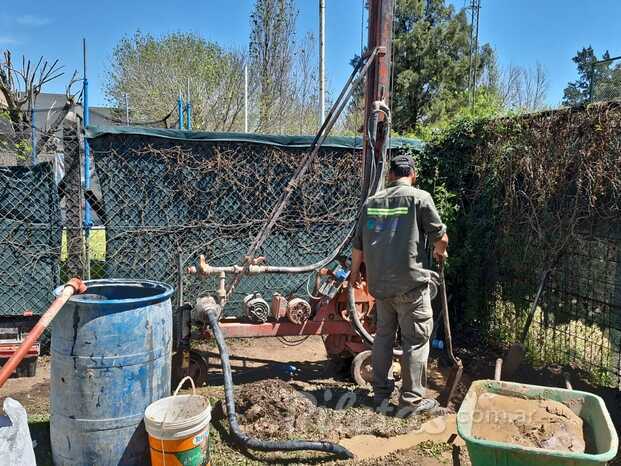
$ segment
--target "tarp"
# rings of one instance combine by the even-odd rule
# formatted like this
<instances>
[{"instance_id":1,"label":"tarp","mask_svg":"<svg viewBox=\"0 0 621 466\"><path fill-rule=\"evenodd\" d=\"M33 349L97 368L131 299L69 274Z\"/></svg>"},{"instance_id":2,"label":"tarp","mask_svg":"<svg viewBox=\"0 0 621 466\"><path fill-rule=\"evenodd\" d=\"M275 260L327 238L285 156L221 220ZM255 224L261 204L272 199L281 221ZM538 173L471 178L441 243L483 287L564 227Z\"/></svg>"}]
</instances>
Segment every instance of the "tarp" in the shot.
<instances>
[{"instance_id":1,"label":"tarp","mask_svg":"<svg viewBox=\"0 0 621 466\"><path fill-rule=\"evenodd\" d=\"M234 142L269 145L285 148L306 148L311 146L315 136L265 135L261 134L226 132L207 132L144 127L94 126L88 126L85 131L86 137L91 140L108 135L141 135L190 142ZM329 136L321 147L340 149L362 149L362 138L358 136ZM422 152L425 143L417 139L397 137L391 137L390 142L390 149L410 149Z\"/></svg>"},{"instance_id":2,"label":"tarp","mask_svg":"<svg viewBox=\"0 0 621 466\"><path fill-rule=\"evenodd\" d=\"M55 183L53 165L47 161L31 167L0 167L0 315L22 314L30 309L36 314L43 312L52 300L52 291L60 282L60 261L62 226L58 189Z\"/></svg>"},{"instance_id":3,"label":"tarp","mask_svg":"<svg viewBox=\"0 0 621 466\"><path fill-rule=\"evenodd\" d=\"M101 131L89 127L95 170L105 214L106 242L106 258L104 272L107 277L146 278L175 283L177 279L177 254L181 254L185 267L196 261L198 254L205 254L213 265L231 265L239 262L282 193L312 141L311 137L266 136L204 133L144 128L111 128ZM284 213L258 254L267 256L271 265L296 265L312 263L326 256L345 238L355 219L360 192L360 158L356 153L356 138L339 138L322 147L304 182L293 192ZM269 300L272 292L306 294L307 275L263 275L244 278L236 289L226 313L239 312L241 298L247 293L260 292ZM186 275L184 297L190 300L208 292L213 294L215 280L203 284Z\"/></svg>"}]
</instances>

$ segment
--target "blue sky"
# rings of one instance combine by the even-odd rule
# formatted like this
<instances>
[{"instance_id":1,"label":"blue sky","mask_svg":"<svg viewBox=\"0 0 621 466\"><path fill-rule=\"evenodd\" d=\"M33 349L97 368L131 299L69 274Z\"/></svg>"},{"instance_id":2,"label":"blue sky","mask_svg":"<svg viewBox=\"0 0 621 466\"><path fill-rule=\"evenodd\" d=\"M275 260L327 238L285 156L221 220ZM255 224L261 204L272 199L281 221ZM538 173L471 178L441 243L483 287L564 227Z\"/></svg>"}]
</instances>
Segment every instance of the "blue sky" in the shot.
<instances>
[{"instance_id":1,"label":"blue sky","mask_svg":"<svg viewBox=\"0 0 621 466\"><path fill-rule=\"evenodd\" d=\"M253 0L209 0L178 2L159 0L90 1L62 0L53 1L14 0L6 4L0 13L0 49L10 47L17 59L22 53L34 59L42 55L49 59L60 58L69 76L74 69L81 69L81 38L86 37L89 50L89 76L92 105L104 105L103 83L114 45L120 38L137 30L157 35L178 31L192 31L232 48L247 48L249 32L249 17ZM592 44L599 56L607 48L612 55L621 55L621 35L615 33L621 13L621 2L617 0L599 0L592 2L581 0L482 0L480 23L480 41L490 43L496 50L502 65L534 66L537 61L545 66L549 82L548 103L553 106L560 102L565 84L576 77L575 65L570 61L580 47ZM337 93L350 71L349 59L360 50L361 18L361 0L326 0L326 65L330 91ZM296 0L299 10L298 31L301 36L307 31L316 32L318 27L318 0ZM65 84L62 79L47 89L51 92L63 92ZM450 0L457 8L464 7L466 0Z\"/></svg>"}]
</instances>

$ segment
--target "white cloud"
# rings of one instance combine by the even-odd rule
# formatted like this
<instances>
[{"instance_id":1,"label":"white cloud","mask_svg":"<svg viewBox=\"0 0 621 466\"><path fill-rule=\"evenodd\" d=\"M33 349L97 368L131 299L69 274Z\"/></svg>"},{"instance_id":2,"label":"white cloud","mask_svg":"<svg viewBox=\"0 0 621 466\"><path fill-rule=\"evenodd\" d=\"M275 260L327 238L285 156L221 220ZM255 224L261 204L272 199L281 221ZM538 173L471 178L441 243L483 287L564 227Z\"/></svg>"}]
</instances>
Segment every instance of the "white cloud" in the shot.
<instances>
[{"instance_id":1,"label":"white cloud","mask_svg":"<svg viewBox=\"0 0 621 466\"><path fill-rule=\"evenodd\" d=\"M37 27L46 25L52 22L51 18L37 16L33 15L27 15L23 15L17 18L17 23L21 25Z\"/></svg>"},{"instance_id":2,"label":"white cloud","mask_svg":"<svg viewBox=\"0 0 621 466\"><path fill-rule=\"evenodd\" d=\"M8 45L17 44L18 41L14 38L9 36L0 36L0 44L4 45Z\"/></svg>"}]
</instances>

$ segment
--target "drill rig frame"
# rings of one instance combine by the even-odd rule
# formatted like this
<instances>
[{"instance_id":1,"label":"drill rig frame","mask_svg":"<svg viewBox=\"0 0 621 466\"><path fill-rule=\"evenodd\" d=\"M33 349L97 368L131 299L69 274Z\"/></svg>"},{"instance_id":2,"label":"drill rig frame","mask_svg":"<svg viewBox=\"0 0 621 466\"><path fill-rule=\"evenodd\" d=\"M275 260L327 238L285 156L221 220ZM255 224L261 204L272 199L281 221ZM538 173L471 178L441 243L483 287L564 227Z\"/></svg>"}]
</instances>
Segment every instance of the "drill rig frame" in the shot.
<instances>
[{"instance_id":1,"label":"drill rig frame","mask_svg":"<svg viewBox=\"0 0 621 466\"><path fill-rule=\"evenodd\" d=\"M202 256L199 265L188 268L187 272L217 278L220 285L213 302L222 309L242 276L264 273L317 273L316 291L319 287L320 277L330 274L324 267L334 261L341 250L351 239L353 230L333 254L323 261L303 267L278 267L263 265L260 258L255 257L255 253L268 235L287 202L289 196L342 112L356 85L366 78L364 97L365 103L362 162L364 167L362 185L361 202L383 185L385 159L390 131L390 107L393 12L393 0L368 0L368 37L367 48L322 125L307 156L302 162L267 220L266 224L253 242L242 264L225 267L211 267ZM368 292L366 284L353 288L353 304L349 301L347 280L341 280L330 296L311 300L312 312L309 319L297 323L279 316L278 311L272 311L272 319L262 322L252 322L238 318L220 317L219 326L225 338L290 337L322 335L329 357L346 359L359 355L368 359L363 363L359 358L352 365L352 372L358 383L369 382L362 369L370 363L368 341L361 337L358 325L371 335L375 330L375 300ZM182 318L184 330L178 335L176 353L173 367L183 375L204 373L206 362L202 357L189 351L190 329L186 326L189 322L188 307L181 307L186 312ZM204 325L199 337L207 339L212 337L211 331ZM352 322L352 307L356 309L356 323ZM233 277L227 284L226 275Z\"/></svg>"}]
</instances>

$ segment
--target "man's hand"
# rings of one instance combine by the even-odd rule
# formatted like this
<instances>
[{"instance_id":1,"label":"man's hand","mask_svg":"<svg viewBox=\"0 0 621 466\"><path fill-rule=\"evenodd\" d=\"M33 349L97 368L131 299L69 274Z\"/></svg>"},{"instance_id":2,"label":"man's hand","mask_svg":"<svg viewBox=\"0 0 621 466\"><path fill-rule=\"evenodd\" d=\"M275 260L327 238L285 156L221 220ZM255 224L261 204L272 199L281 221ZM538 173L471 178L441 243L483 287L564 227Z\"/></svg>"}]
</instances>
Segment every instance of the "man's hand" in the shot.
<instances>
[{"instance_id":1,"label":"man's hand","mask_svg":"<svg viewBox=\"0 0 621 466\"><path fill-rule=\"evenodd\" d=\"M433 256L436 261L440 263L444 261L448 256L446 251L448 246L448 238L447 234L444 234L443 237L438 240L434 243L434 247Z\"/></svg>"},{"instance_id":2,"label":"man's hand","mask_svg":"<svg viewBox=\"0 0 621 466\"><path fill-rule=\"evenodd\" d=\"M353 286L359 288L361 284L360 281L360 267L362 263L363 259L363 252L353 247L352 252L352 259L351 272L349 278L349 282L350 286Z\"/></svg>"}]
</instances>

